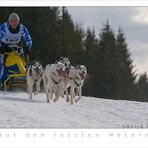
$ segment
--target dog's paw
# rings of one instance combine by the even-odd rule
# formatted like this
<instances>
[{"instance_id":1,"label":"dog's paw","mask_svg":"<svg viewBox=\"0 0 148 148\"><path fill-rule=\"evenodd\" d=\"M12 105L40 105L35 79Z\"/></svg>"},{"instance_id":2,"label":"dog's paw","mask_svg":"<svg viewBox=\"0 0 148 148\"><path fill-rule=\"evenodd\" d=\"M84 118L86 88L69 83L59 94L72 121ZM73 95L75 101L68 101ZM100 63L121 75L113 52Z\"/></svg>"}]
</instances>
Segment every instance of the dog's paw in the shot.
<instances>
[{"instance_id":1,"label":"dog's paw","mask_svg":"<svg viewBox=\"0 0 148 148\"><path fill-rule=\"evenodd\" d=\"M29 99L32 100L32 94L29 94Z\"/></svg>"},{"instance_id":2,"label":"dog's paw","mask_svg":"<svg viewBox=\"0 0 148 148\"><path fill-rule=\"evenodd\" d=\"M69 99L66 99L66 102L69 102Z\"/></svg>"},{"instance_id":3,"label":"dog's paw","mask_svg":"<svg viewBox=\"0 0 148 148\"><path fill-rule=\"evenodd\" d=\"M53 95L50 95L49 99L50 97L50 100L53 100Z\"/></svg>"},{"instance_id":4,"label":"dog's paw","mask_svg":"<svg viewBox=\"0 0 148 148\"><path fill-rule=\"evenodd\" d=\"M47 99L47 103L50 103L50 101L51 100Z\"/></svg>"},{"instance_id":5,"label":"dog's paw","mask_svg":"<svg viewBox=\"0 0 148 148\"><path fill-rule=\"evenodd\" d=\"M38 92L35 92L34 95L38 95Z\"/></svg>"},{"instance_id":6,"label":"dog's paw","mask_svg":"<svg viewBox=\"0 0 148 148\"><path fill-rule=\"evenodd\" d=\"M54 98L53 102L55 102L59 99L56 98Z\"/></svg>"},{"instance_id":7,"label":"dog's paw","mask_svg":"<svg viewBox=\"0 0 148 148\"><path fill-rule=\"evenodd\" d=\"M77 103L81 98L78 98L74 101Z\"/></svg>"},{"instance_id":8,"label":"dog's paw","mask_svg":"<svg viewBox=\"0 0 148 148\"><path fill-rule=\"evenodd\" d=\"M64 95L60 96L64 99L65 98Z\"/></svg>"}]
</instances>

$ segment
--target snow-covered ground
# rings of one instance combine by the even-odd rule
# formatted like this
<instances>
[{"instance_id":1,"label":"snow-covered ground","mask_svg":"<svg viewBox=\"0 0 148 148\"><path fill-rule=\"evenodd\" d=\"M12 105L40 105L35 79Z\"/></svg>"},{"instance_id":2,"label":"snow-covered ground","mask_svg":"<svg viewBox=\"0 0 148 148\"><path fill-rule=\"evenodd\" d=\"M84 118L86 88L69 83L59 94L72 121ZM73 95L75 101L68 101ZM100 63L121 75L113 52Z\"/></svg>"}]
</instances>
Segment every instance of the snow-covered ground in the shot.
<instances>
[{"instance_id":1,"label":"snow-covered ground","mask_svg":"<svg viewBox=\"0 0 148 148\"><path fill-rule=\"evenodd\" d=\"M148 103L141 103L143 102L116 100L102 99L90 97L82 97L81 101L74 105L70 105L62 98L56 103L51 102L50 104L46 103L46 99L45 94L40 93L39 95L33 97L33 100L29 100L28 95L22 92L0 92L0 128L59 128L121 128L124 126L141 126L146 127L148 123Z\"/></svg>"}]
</instances>

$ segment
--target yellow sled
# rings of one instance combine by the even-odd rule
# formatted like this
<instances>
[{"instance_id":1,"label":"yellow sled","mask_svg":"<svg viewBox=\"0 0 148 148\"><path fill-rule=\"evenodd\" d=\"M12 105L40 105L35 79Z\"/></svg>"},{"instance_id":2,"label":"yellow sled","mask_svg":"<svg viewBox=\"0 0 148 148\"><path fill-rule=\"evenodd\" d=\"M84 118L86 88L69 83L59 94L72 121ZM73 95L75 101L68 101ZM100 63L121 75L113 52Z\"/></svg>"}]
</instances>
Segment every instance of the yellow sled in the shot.
<instances>
[{"instance_id":1,"label":"yellow sled","mask_svg":"<svg viewBox=\"0 0 148 148\"><path fill-rule=\"evenodd\" d=\"M6 57L5 63L4 66L7 70L7 77L4 81L3 86L5 91L9 91L15 87L24 87L22 88L26 87L27 83L26 85L26 74L27 68L26 70L27 64L27 63L22 57L20 53L16 50L13 50L10 52L5 53ZM29 60L29 58L27 55L27 59Z\"/></svg>"}]
</instances>

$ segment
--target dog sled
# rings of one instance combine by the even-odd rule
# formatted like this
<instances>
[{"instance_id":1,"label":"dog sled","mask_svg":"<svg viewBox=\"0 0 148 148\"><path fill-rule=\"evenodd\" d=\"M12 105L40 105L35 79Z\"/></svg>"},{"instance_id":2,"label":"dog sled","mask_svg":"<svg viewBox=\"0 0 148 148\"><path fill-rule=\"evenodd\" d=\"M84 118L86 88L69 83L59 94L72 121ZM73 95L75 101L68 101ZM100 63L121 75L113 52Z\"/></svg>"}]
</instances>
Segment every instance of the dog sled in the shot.
<instances>
[{"instance_id":1,"label":"dog sled","mask_svg":"<svg viewBox=\"0 0 148 148\"><path fill-rule=\"evenodd\" d=\"M3 65L3 84L2 89L5 91L10 91L15 88L17 87L18 88L26 88L27 86L26 79L26 75L27 67L29 63L29 56L27 55L25 60L20 53L18 51L19 46L11 46L9 52L5 52L5 55Z\"/></svg>"}]
</instances>

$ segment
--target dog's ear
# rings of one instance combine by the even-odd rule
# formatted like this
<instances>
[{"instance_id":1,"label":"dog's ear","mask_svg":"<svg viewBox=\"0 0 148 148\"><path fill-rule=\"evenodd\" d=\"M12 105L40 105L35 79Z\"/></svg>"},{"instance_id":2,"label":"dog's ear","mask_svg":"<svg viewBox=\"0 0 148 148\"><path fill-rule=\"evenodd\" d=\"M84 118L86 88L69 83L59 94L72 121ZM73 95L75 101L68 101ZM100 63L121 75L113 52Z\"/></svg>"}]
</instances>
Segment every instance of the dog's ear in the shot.
<instances>
[{"instance_id":1,"label":"dog's ear","mask_svg":"<svg viewBox=\"0 0 148 148\"><path fill-rule=\"evenodd\" d=\"M59 61L63 60L64 57L62 55L59 60L61 60Z\"/></svg>"},{"instance_id":2,"label":"dog's ear","mask_svg":"<svg viewBox=\"0 0 148 148\"><path fill-rule=\"evenodd\" d=\"M42 65L41 60L36 61L41 65Z\"/></svg>"},{"instance_id":3,"label":"dog's ear","mask_svg":"<svg viewBox=\"0 0 148 148\"><path fill-rule=\"evenodd\" d=\"M35 64L35 60L34 60L30 62L30 65L34 65Z\"/></svg>"},{"instance_id":4,"label":"dog's ear","mask_svg":"<svg viewBox=\"0 0 148 148\"><path fill-rule=\"evenodd\" d=\"M59 62L56 60L55 63L56 64Z\"/></svg>"},{"instance_id":5,"label":"dog's ear","mask_svg":"<svg viewBox=\"0 0 148 148\"><path fill-rule=\"evenodd\" d=\"M76 69L79 69L80 67L80 65L76 65Z\"/></svg>"},{"instance_id":6,"label":"dog's ear","mask_svg":"<svg viewBox=\"0 0 148 148\"><path fill-rule=\"evenodd\" d=\"M33 64L34 64L38 61L35 60L33 60Z\"/></svg>"}]
</instances>

